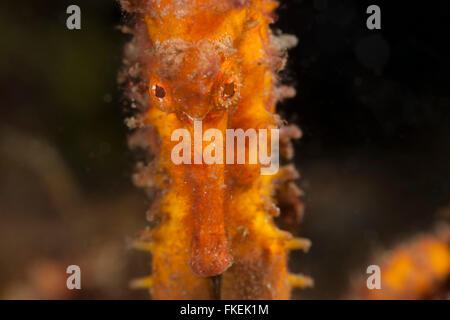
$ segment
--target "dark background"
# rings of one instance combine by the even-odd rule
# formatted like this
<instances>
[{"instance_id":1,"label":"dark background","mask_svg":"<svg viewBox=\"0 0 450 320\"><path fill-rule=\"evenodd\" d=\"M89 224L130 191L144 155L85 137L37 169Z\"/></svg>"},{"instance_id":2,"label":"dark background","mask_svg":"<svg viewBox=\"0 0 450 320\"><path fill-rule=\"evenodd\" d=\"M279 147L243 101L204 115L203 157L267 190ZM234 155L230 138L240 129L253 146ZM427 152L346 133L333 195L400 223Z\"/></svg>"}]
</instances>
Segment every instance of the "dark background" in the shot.
<instances>
[{"instance_id":1,"label":"dark background","mask_svg":"<svg viewBox=\"0 0 450 320\"><path fill-rule=\"evenodd\" d=\"M450 193L450 144L449 50L448 43L450 10L448 1L383 1L305 0L283 2L278 10L279 20L275 27L299 37L299 46L292 50L283 78L285 82L297 86L297 97L283 103L278 107L283 117L303 128L304 137L296 145L295 162L302 175L299 185L305 190L306 216L298 231L314 241L309 254L292 253L291 270L312 275L317 283L314 289L295 292L295 298L339 298L344 296L350 283L364 275L367 265L377 262L376 252L421 232L431 230L436 222L449 217ZM122 62L122 48L127 39L117 28L123 21L118 5L114 0L84 1L8 1L0 3L0 260L0 298L147 298L147 293L128 290L128 279L148 274L149 256L128 250L125 243L145 227L146 196L129 181L135 160L126 145L127 130L123 123L125 107L116 83L116 76ZM65 287L65 268L71 264L81 265L83 291L69 292ZM382 31L371 31L366 28L366 7L371 4L380 5L382 12ZM82 30L71 31L65 27L66 9L71 4L80 5L82 13Z\"/></svg>"}]
</instances>

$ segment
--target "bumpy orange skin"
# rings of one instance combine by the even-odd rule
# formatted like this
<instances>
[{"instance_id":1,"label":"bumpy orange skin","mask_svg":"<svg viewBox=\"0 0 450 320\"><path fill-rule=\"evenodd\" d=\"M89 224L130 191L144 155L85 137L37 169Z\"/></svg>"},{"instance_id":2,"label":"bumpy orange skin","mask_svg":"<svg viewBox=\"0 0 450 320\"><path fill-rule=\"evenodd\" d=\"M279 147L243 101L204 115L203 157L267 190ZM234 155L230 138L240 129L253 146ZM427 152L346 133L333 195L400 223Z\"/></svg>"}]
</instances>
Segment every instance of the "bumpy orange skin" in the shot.
<instances>
[{"instance_id":1,"label":"bumpy orange skin","mask_svg":"<svg viewBox=\"0 0 450 320\"><path fill-rule=\"evenodd\" d=\"M154 215L160 219L158 226L148 232L153 243L152 274L153 280L152 295L156 299L288 299L290 295L285 244L291 235L278 229L273 221L272 209L275 192L275 179L282 179L281 175L269 176L260 175L260 165L174 164L171 159L171 151L178 141L170 141L174 129L185 128L194 136L193 120L203 120L203 132L210 128L220 129L224 137L226 128L259 129L277 128L280 122L274 113L276 100L283 98L277 85L276 73L283 63L282 52L271 43L272 36L269 27L277 2L269 0L201 0L192 1L170 0L149 1L123 0L123 8L138 15L133 40L128 49L128 72L139 69L140 84L132 87L130 97L134 99L133 92L141 91L145 96L139 121L143 127L150 127L157 138L151 174L141 174L141 184L162 190ZM225 84L234 83L233 97L224 97ZM155 96L155 86L165 88L164 97ZM220 288L212 281L211 276L220 276ZM194 158L194 145L192 140L192 158Z\"/></svg>"}]
</instances>

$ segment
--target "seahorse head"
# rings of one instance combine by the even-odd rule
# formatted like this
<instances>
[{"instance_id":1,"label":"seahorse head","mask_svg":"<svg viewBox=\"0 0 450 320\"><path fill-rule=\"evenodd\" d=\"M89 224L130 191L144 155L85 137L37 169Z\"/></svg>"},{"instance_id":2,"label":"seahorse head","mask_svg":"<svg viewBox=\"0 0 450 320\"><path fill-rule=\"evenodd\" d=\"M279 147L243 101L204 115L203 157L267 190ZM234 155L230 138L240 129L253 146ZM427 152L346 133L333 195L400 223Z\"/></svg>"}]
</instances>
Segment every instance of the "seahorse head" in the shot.
<instances>
[{"instance_id":1,"label":"seahorse head","mask_svg":"<svg viewBox=\"0 0 450 320\"><path fill-rule=\"evenodd\" d=\"M156 0L147 2L147 5L153 7L144 15L148 29L148 33L152 42L152 47L149 51L150 56L149 75L149 92L151 104L168 113L184 114L191 119L202 120L211 112L221 112L230 108L239 100L242 85L237 47L240 39L245 33L246 23L248 19L247 12L244 4L247 0Z\"/></svg>"},{"instance_id":2,"label":"seahorse head","mask_svg":"<svg viewBox=\"0 0 450 320\"><path fill-rule=\"evenodd\" d=\"M149 88L150 102L158 108L169 113L174 112L185 115L194 120L202 120L210 112L225 110L233 106L239 100L239 89L241 85L238 66L233 56L232 41L228 39L213 40L207 39L196 41L188 41L178 38L172 38L162 42L156 41L152 51L153 59L150 67Z\"/></svg>"}]
</instances>

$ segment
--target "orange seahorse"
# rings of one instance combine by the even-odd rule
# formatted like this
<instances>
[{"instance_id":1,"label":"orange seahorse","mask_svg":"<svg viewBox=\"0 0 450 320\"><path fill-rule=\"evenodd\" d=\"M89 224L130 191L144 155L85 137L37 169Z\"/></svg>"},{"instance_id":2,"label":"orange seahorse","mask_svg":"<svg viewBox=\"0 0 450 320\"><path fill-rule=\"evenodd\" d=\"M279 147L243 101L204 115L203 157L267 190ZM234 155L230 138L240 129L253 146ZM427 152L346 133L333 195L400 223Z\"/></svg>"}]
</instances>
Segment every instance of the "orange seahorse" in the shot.
<instances>
[{"instance_id":1,"label":"orange seahorse","mask_svg":"<svg viewBox=\"0 0 450 320\"><path fill-rule=\"evenodd\" d=\"M278 206L290 210L300 216L302 211L301 192L292 181L299 177L293 166L282 167L276 175L260 175L260 164L174 164L171 159L172 151L179 141L172 141L172 133L181 127L194 136L194 120L201 121L200 130L217 129L224 133L226 129L272 129L282 127L282 122L275 113L276 101L294 96L295 90L280 83L276 73L284 67L287 49L296 44L296 37L287 35L274 35L268 26L274 21L274 11L279 3L270 0L121 0L122 9L133 15L134 26L124 29L133 34L133 39L125 48L125 68L119 79L126 87L128 98L139 111L128 120L128 126L138 129L130 141L132 147L139 146L149 149L146 164L140 163L135 183L147 189L154 199L147 218L155 225L143 233L141 240L134 245L152 252L152 276L134 281L134 287L149 287L154 299L289 299L291 287L306 287L313 284L308 276L289 274L287 268L288 251L294 249L308 250L310 241L302 238L293 238L290 233L278 229L273 220L279 213ZM291 138L300 138L301 132L296 126L283 126L280 133L281 154L290 158L292 154ZM283 195L277 203L276 193ZM209 145L203 140L203 149ZM193 150L190 156L196 158Z\"/></svg>"}]
</instances>

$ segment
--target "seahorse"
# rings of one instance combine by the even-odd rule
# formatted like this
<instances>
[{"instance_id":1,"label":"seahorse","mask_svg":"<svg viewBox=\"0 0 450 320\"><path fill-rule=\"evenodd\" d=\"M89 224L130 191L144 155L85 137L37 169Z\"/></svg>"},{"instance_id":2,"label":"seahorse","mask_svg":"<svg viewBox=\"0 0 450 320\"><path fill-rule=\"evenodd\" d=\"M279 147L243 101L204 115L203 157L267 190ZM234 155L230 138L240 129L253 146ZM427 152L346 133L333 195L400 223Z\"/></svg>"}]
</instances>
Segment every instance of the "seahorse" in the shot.
<instances>
[{"instance_id":1,"label":"seahorse","mask_svg":"<svg viewBox=\"0 0 450 320\"><path fill-rule=\"evenodd\" d=\"M293 182L299 175L292 165L283 166L275 175L260 175L261 164L174 164L170 157L178 141L172 141L172 133L177 129L185 129L193 137L195 124L200 122L202 133L213 127L223 133L228 129L280 129L279 139L281 154L288 158L293 157L291 139L301 138L301 131L294 125L287 126L274 111L277 101L295 96L295 90L281 83L278 73L285 65L287 49L296 45L296 37L272 32L269 25L274 22L278 2L271 0L120 0L123 10L131 14L134 24L123 29L134 36L126 46L123 71L119 77L131 106L137 110L126 122L135 131L130 140L131 147L142 147L148 150L145 162L139 164L134 179L136 184L147 189L154 200L147 215L152 224L133 245L152 253L151 275L134 281L133 287L149 287L153 299L289 299L292 287L307 287L312 285L312 279L302 274L290 274L287 269L288 251L296 249L309 250L310 240L303 238L295 238L289 233L278 228L274 220L280 213L279 207L286 209L283 215L292 214L300 218L302 212L301 191ZM192 159L197 156L192 150ZM203 142L204 149L209 143Z\"/></svg>"}]
</instances>

